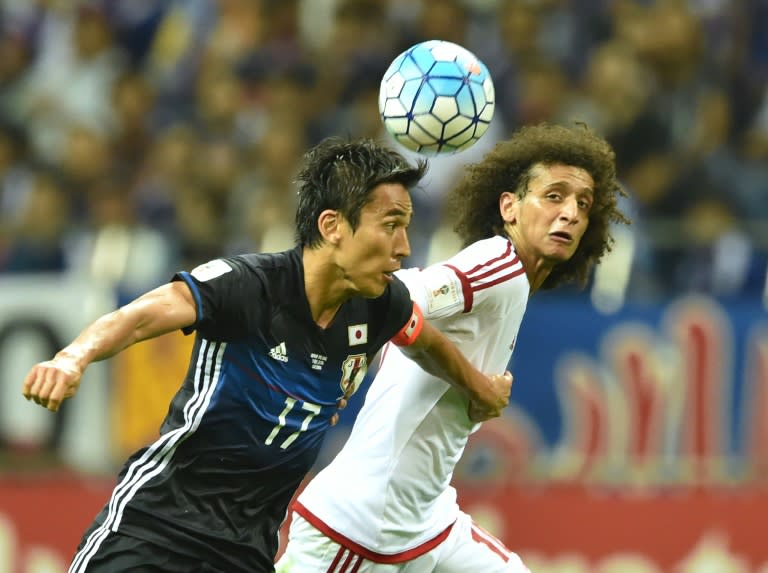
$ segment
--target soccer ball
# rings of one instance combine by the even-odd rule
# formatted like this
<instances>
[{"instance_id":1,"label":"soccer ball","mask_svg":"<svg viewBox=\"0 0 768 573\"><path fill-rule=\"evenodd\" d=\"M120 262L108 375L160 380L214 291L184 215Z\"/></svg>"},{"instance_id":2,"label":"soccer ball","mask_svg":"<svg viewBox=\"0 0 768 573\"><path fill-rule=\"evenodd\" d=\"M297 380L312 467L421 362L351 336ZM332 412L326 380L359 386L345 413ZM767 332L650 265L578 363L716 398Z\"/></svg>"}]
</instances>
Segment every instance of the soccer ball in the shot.
<instances>
[{"instance_id":1,"label":"soccer ball","mask_svg":"<svg viewBox=\"0 0 768 573\"><path fill-rule=\"evenodd\" d=\"M495 101L493 81L487 68L477 57L461 46L447 41L431 40L414 45L395 58L383 76L379 94L379 110L386 130L401 144L411 150L427 155L454 153L471 147L486 131L494 115Z\"/></svg>"}]
</instances>

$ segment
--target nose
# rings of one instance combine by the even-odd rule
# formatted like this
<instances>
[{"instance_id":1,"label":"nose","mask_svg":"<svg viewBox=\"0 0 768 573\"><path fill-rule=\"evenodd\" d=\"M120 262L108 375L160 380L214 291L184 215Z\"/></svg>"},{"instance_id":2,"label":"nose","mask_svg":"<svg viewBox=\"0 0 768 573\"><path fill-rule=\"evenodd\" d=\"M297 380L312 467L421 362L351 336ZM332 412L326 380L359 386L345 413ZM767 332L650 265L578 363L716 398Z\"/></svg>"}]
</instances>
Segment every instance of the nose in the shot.
<instances>
[{"instance_id":1,"label":"nose","mask_svg":"<svg viewBox=\"0 0 768 573\"><path fill-rule=\"evenodd\" d=\"M407 232L404 228L398 230L395 235L394 248L394 252L395 258L400 259L410 256L411 252Z\"/></svg>"},{"instance_id":2,"label":"nose","mask_svg":"<svg viewBox=\"0 0 768 573\"><path fill-rule=\"evenodd\" d=\"M559 218L572 224L578 221L579 211L578 200L574 197L570 196L564 200L561 206L560 214Z\"/></svg>"}]
</instances>

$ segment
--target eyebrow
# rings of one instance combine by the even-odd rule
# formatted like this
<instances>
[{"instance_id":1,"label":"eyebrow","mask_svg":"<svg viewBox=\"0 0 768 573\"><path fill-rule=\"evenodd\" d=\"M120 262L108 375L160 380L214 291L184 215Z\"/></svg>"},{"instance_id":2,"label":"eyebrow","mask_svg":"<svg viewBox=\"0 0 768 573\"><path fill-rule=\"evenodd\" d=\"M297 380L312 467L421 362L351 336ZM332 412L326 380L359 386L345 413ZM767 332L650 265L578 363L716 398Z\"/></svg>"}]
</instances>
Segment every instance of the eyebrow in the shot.
<instances>
[{"instance_id":1,"label":"eyebrow","mask_svg":"<svg viewBox=\"0 0 768 573\"><path fill-rule=\"evenodd\" d=\"M393 216L398 217L402 216L403 217L410 215L412 215L412 210L409 212L403 209L399 208L392 208L385 213L384 212L384 217L388 217Z\"/></svg>"},{"instance_id":2,"label":"eyebrow","mask_svg":"<svg viewBox=\"0 0 768 573\"><path fill-rule=\"evenodd\" d=\"M553 187L570 187L565 181L561 180L557 180L543 186L543 190L549 189ZM590 187L582 187L575 190L575 192L580 193L586 193L594 195L594 188Z\"/></svg>"}]
</instances>

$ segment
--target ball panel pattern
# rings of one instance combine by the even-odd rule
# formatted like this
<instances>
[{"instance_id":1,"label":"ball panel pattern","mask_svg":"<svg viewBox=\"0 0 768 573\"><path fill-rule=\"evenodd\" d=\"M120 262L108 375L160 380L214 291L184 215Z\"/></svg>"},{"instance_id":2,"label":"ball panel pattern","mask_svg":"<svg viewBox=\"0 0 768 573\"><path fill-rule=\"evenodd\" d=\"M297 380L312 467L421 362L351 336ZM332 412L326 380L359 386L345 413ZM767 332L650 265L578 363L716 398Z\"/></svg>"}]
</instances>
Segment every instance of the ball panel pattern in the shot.
<instances>
[{"instance_id":1,"label":"ball panel pattern","mask_svg":"<svg viewBox=\"0 0 768 573\"><path fill-rule=\"evenodd\" d=\"M413 46L394 59L382 79L379 97L379 111L387 131L403 146L422 154L454 153L470 147L485 133L493 117L495 106L495 94L491 76L484 64L465 48L450 42L431 40Z\"/></svg>"}]
</instances>

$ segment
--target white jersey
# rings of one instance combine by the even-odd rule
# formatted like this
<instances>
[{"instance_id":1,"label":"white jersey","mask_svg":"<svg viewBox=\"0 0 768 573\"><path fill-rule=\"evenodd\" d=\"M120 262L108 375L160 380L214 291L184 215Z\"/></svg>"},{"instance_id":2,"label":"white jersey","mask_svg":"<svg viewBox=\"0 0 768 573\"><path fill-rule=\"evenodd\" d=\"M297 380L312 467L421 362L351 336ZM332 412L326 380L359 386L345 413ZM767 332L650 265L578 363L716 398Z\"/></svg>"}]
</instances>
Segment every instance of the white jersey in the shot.
<instances>
[{"instance_id":1,"label":"white jersey","mask_svg":"<svg viewBox=\"0 0 768 573\"><path fill-rule=\"evenodd\" d=\"M446 382L429 375L391 344L385 347L382 363L347 442L337 457L308 484L294 508L325 534L338 541L351 542L376 555L415 557L440 543L459 514L455 490L449 483L471 433L479 427L468 419L466 399ZM397 272L428 320L454 342L471 363L484 373L501 373L507 368L529 296L529 282L512 244L507 238L495 237L472 244L447 261L420 270L410 269Z\"/></svg>"}]
</instances>

